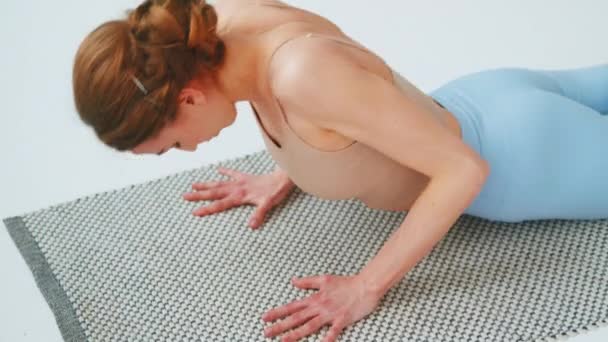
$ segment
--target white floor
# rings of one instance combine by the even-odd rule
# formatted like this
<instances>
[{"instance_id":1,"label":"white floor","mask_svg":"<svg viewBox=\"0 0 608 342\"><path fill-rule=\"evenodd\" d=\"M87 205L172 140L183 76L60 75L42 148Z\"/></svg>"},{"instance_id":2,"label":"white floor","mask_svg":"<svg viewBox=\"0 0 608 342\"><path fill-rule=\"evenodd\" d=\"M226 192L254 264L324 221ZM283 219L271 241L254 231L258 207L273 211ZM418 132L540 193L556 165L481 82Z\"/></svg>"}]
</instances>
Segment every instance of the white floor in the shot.
<instances>
[{"instance_id":1,"label":"white floor","mask_svg":"<svg viewBox=\"0 0 608 342\"><path fill-rule=\"evenodd\" d=\"M133 8L140 1L10 1L3 5L0 23L0 39L3 43L0 66L4 81L0 86L1 101L5 107L0 116L0 218L19 215L94 193L120 188L184 170L263 149L263 143L248 107L243 102L238 104L240 115L236 122L210 143L201 145L196 153L172 151L161 157L151 156L135 157L115 152L97 142L92 132L79 121L73 105L71 82L71 70L74 54L83 36L103 21L119 17L126 8ZM606 24L608 2L601 0L536 0L490 1L486 0L434 1L365 1L333 2L318 0L294 0L289 3L320 13L333 20L352 36L375 51L397 70L425 91L429 91L452 78L465 73L491 67L516 66L547 68L575 67L608 62L608 30ZM53 316L24 261L4 228L0 226L0 342L62 341ZM607 341L607 327L568 339L574 341Z\"/></svg>"}]
</instances>

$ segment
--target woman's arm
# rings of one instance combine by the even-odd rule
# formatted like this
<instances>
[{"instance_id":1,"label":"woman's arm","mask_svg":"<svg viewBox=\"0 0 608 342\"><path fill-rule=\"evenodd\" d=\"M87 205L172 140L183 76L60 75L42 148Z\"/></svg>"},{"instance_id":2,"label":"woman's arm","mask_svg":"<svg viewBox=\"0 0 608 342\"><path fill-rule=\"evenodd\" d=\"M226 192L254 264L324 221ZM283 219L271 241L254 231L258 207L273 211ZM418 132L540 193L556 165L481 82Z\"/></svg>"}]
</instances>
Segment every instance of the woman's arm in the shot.
<instances>
[{"instance_id":1,"label":"woman's arm","mask_svg":"<svg viewBox=\"0 0 608 342\"><path fill-rule=\"evenodd\" d=\"M322 275L293 279L294 286L304 289L319 289L313 295L273 309L263 315L263 320L270 321L287 317L265 330L267 336L274 336L292 328L298 327L286 335L292 341L313 333L326 324L332 325L325 339L332 342L345 327L368 315L376 308L383 294L422 258L449 229L479 192L489 173L488 164L472 149L435 119L431 113L389 82L356 64L350 55L336 45L329 47L321 40L298 40L275 54L275 61L280 60L275 79L270 78L271 88L289 115L299 115L320 127L335 131L370 147L403 165L429 176L430 181L408 212L400 228L396 230L374 258L356 275Z\"/></svg>"},{"instance_id":2,"label":"woman's arm","mask_svg":"<svg viewBox=\"0 0 608 342\"><path fill-rule=\"evenodd\" d=\"M434 119L434 115L411 99L389 82L352 62L348 55L328 49L313 41L308 41L299 47L300 51L307 50L307 54L295 53L295 49L285 51L275 57L283 67L275 72L276 76L271 84L285 110L293 115L300 115L322 127L333 130L369 146L407 167L412 168L430 177L429 183L409 211L403 222L378 253L359 274L374 293L383 294L432 249L479 193L489 173L489 165L476 152Z\"/></svg>"},{"instance_id":3,"label":"woman's arm","mask_svg":"<svg viewBox=\"0 0 608 342\"><path fill-rule=\"evenodd\" d=\"M374 258L357 274L365 284L368 291L380 298L412 268L431 251L434 246L449 230L462 213L478 194L488 174L474 166L469 168L454 169L452 175L441 177L434 177L416 200L398 229L393 233Z\"/></svg>"}]
</instances>

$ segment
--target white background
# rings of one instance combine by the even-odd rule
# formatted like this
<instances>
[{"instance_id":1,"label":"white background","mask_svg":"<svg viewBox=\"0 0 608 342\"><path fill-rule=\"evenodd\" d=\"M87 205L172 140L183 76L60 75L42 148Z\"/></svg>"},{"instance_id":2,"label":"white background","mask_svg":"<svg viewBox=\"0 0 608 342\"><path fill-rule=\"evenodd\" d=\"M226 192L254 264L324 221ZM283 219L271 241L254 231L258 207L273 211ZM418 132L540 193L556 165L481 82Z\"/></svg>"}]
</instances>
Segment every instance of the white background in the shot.
<instances>
[{"instance_id":1,"label":"white background","mask_svg":"<svg viewBox=\"0 0 608 342\"><path fill-rule=\"evenodd\" d=\"M98 142L91 131L78 120L73 103L71 81L72 64L77 47L86 34L102 22L122 16L125 9L135 7L140 1L12 0L3 4L0 16L1 68L0 98L4 109L0 113L0 218L19 215L91 194L120 188L207 164L261 150L265 147L250 110L243 102L238 104L239 115L235 123L210 143L202 144L195 153L173 150L162 156L132 156L116 152ZM608 62L608 2L604 0L526 0L362 1L291 0L291 4L317 12L336 22L349 35L378 53L395 69L426 92L460 75L490 67L517 66L545 68L568 68ZM0 228L0 341L62 341L53 316L25 263L5 229ZM574 341L608 341L608 328L602 328L570 339Z\"/></svg>"}]
</instances>

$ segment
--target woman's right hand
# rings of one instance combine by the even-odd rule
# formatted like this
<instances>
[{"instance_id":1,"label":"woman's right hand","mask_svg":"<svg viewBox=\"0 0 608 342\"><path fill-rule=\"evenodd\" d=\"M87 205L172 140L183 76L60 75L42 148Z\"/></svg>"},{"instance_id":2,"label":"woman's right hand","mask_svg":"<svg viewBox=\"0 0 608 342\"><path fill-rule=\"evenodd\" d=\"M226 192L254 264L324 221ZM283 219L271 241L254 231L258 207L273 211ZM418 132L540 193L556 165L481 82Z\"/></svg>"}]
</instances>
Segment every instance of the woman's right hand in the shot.
<instances>
[{"instance_id":1,"label":"woman's right hand","mask_svg":"<svg viewBox=\"0 0 608 342\"><path fill-rule=\"evenodd\" d=\"M219 167L217 172L231 177L231 180L225 180L197 183L193 183L192 188L197 191L183 194L183 198L190 201L211 200L217 200L206 206L201 207L192 212L195 216L201 216L212 214L245 204L253 204L257 206L248 223L251 228L256 229L262 224L265 216L268 211L283 200L287 196L294 185L284 172L274 172L266 174L258 175L243 173L230 169Z\"/></svg>"}]
</instances>

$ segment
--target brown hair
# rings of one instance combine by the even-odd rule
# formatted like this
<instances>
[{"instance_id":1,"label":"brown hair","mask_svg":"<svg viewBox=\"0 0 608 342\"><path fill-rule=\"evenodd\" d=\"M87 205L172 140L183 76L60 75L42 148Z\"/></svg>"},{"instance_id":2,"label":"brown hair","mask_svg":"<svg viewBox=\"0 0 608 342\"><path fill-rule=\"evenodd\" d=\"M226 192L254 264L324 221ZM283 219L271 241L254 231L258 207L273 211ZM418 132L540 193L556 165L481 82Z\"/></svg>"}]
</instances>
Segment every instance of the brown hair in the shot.
<instances>
[{"instance_id":1,"label":"brown hair","mask_svg":"<svg viewBox=\"0 0 608 342\"><path fill-rule=\"evenodd\" d=\"M204 0L146 0L135 9L126 11L127 19L113 20L102 24L86 36L78 49L73 66L73 90L76 109L82 121L93 128L99 139L109 146L121 151L129 150L148 139L157 136L162 128L176 119L178 96L185 84L197 75L214 77L224 60L225 44L216 34L217 16L215 9ZM147 90L147 96L136 84L132 77L136 77Z\"/></svg>"}]
</instances>

